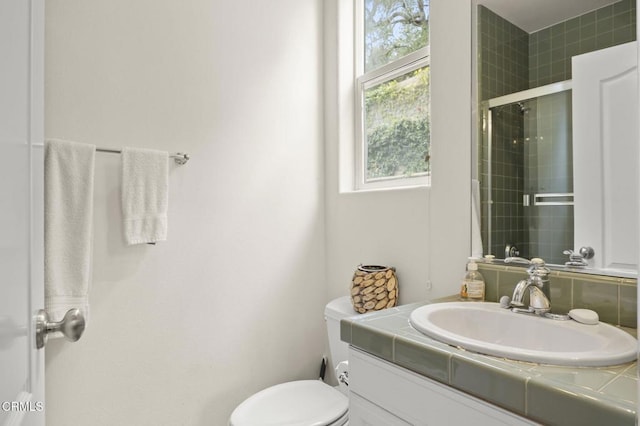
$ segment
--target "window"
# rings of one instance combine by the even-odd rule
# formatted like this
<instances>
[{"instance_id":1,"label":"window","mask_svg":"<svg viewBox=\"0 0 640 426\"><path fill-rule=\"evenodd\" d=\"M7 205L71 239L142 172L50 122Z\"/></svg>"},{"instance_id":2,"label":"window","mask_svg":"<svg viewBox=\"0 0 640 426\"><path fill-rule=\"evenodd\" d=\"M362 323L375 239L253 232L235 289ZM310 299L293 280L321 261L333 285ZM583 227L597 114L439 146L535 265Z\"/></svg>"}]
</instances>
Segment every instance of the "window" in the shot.
<instances>
[{"instance_id":1,"label":"window","mask_svg":"<svg viewBox=\"0 0 640 426\"><path fill-rule=\"evenodd\" d=\"M430 171L429 160L430 135L429 124L429 0L357 0L356 49L356 185L358 189L428 184Z\"/></svg>"}]
</instances>

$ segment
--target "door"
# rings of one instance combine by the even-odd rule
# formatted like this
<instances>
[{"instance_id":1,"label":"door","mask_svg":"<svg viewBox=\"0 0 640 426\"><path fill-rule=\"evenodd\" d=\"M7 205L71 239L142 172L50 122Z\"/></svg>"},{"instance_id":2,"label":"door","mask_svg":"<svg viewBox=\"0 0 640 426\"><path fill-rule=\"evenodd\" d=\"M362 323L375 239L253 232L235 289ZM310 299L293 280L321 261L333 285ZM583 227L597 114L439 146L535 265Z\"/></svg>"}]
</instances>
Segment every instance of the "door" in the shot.
<instances>
[{"instance_id":1,"label":"door","mask_svg":"<svg viewBox=\"0 0 640 426\"><path fill-rule=\"evenodd\" d=\"M573 57L572 63L573 83L573 127L575 247L592 246L596 255L589 261L591 266L611 271L637 271L639 253L637 240L639 211L636 199L638 192L638 108L637 43L633 42Z\"/></svg>"},{"instance_id":2,"label":"door","mask_svg":"<svg viewBox=\"0 0 640 426\"><path fill-rule=\"evenodd\" d=\"M2 158L0 169L0 402L0 426L44 425L44 353L35 349L33 318L38 309L44 306L43 275L43 125L43 64L44 0L0 0L0 57L2 61L0 68L0 146Z\"/></svg>"}]
</instances>

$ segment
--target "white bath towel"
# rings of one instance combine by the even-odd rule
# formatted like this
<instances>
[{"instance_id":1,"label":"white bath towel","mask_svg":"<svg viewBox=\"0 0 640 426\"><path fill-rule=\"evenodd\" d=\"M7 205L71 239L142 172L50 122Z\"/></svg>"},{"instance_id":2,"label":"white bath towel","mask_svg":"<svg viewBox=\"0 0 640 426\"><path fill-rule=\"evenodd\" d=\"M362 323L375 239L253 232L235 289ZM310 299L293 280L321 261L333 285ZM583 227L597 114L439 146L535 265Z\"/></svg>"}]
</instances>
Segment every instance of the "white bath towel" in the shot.
<instances>
[{"instance_id":1,"label":"white bath towel","mask_svg":"<svg viewBox=\"0 0 640 426\"><path fill-rule=\"evenodd\" d=\"M168 180L168 152L146 149L124 148L122 152L122 207L125 239L128 245L150 243L167 240Z\"/></svg>"},{"instance_id":2,"label":"white bath towel","mask_svg":"<svg viewBox=\"0 0 640 426\"><path fill-rule=\"evenodd\" d=\"M86 144L52 139L45 142L45 307L51 320L59 321L70 308L79 308L88 322L89 312L88 295L91 279L92 267L93 205L94 171L95 145Z\"/></svg>"},{"instance_id":3,"label":"white bath towel","mask_svg":"<svg viewBox=\"0 0 640 426\"><path fill-rule=\"evenodd\" d=\"M471 193L472 191L471 208L472 246L472 256L478 258L483 258L483 246L481 232L481 218L480 195L480 188L479 181L475 179L472 179Z\"/></svg>"}]
</instances>

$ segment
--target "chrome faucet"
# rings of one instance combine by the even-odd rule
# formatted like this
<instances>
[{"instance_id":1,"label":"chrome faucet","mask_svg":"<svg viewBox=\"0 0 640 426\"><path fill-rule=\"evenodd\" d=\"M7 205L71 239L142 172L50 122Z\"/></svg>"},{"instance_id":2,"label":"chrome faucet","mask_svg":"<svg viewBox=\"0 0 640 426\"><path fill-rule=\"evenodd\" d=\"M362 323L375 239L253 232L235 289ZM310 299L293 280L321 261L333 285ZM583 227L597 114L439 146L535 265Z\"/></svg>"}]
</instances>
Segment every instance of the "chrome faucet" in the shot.
<instances>
[{"instance_id":1,"label":"chrome faucet","mask_svg":"<svg viewBox=\"0 0 640 426\"><path fill-rule=\"evenodd\" d=\"M519 281L514 290L510 303L513 312L522 313L534 313L538 315L544 315L550 311L549 278L550 270L545 266L545 262L539 258L534 258L529 260L522 258L506 258L505 263L515 262L516 263L525 263L530 265L527 271L529 275L528 279ZM529 306L525 307L523 300L527 290L529 290Z\"/></svg>"}]
</instances>

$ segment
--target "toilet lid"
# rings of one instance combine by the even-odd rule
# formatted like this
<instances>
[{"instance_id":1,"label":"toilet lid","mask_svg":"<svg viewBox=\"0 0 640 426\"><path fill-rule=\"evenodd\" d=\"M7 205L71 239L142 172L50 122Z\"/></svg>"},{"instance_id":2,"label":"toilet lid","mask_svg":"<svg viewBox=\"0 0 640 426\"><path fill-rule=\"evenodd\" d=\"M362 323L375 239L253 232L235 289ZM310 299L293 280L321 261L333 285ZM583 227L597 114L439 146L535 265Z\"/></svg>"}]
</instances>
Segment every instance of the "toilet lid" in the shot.
<instances>
[{"instance_id":1,"label":"toilet lid","mask_svg":"<svg viewBox=\"0 0 640 426\"><path fill-rule=\"evenodd\" d=\"M338 390L318 380L304 380L279 384L263 390L251 396L237 407L232 414L229 422L230 426L261 425L296 426L322 426L330 424L344 415L348 409L348 398Z\"/></svg>"}]
</instances>

